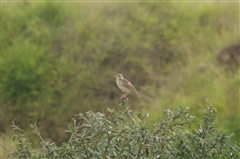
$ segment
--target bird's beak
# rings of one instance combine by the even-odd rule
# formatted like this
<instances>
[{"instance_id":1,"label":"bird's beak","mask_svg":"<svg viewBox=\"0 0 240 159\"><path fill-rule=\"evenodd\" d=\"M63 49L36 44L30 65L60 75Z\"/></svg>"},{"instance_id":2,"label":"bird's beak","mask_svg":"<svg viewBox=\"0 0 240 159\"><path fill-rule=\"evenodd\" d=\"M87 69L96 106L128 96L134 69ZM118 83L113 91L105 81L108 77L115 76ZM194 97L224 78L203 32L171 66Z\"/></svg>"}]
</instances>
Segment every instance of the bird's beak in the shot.
<instances>
[{"instance_id":1,"label":"bird's beak","mask_svg":"<svg viewBox=\"0 0 240 159\"><path fill-rule=\"evenodd\" d=\"M117 75L114 75L115 78Z\"/></svg>"}]
</instances>

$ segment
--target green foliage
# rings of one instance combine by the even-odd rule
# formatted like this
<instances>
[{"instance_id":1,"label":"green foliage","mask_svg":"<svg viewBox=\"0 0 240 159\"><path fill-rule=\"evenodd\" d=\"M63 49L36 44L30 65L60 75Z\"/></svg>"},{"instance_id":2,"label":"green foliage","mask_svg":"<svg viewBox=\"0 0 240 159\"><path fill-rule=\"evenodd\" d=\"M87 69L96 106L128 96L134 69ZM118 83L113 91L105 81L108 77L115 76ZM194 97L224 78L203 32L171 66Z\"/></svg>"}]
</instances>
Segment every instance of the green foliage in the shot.
<instances>
[{"instance_id":1,"label":"green foliage","mask_svg":"<svg viewBox=\"0 0 240 159\"><path fill-rule=\"evenodd\" d=\"M216 124L217 118L216 109L211 106L209 106L201 112L202 118L199 124L199 128L193 128L192 123L193 118L188 111L189 107L184 108L178 104L178 109L176 112L171 108L164 111L165 117L150 127L145 124L145 120L148 116L148 114L143 115L134 111L129 109L129 104L127 98L119 100L119 104L124 109L118 111L114 108L108 108L108 113L107 117L104 113L89 111L84 114L80 113L72 119L73 123L68 125L68 130L65 131L71 134L68 142L58 146L53 142L46 142L41 135L39 130L35 124L31 126L39 138L42 148L38 149L34 149L26 142L21 129L13 123L13 127L16 133L13 140L19 140L15 147L16 148L13 152L9 152L9 157L26 158L100 158L184 158L188 159L193 158L238 158L240 154L240 149L231 139L233 134L226 131L222 132L217 129Z\"/></svg>"},{"instance_id":2,"label":"green foliage","mask_svg":"<svg viewBox=\"0 0 240 159\"><path fill-rule=\"evenodd\" d=\"M171 104L176 105L180 103L192 106L191 113L196 116L200 116L197 110L202 108L201 102L207 98L213 100L220 116L221 129L228 129L236 134L233 139L239 142L240 136L239 117L239 70L225 70L223 64L218 64L215 59L220 50L239 41L238 4L216 2L206 3L202 2L190 3L183 2L169 3L140 3L90 3L20 2L12 3L4 2L1 13L2 27L2 65L1 70L2 74L1 83L2 96L1 101L3 110L0 128L7 135L8 126L14 118L28 133L28 122L37 122L40 128L44 128L41 136L60 143L67 140L67 135L62 132L74 113L79 111L84 112L90 109L94 111L100 111L108 105L112 105L121 95L112 76L117 73L123 73L134 85L141 95L140 100L132 100L135 109L144 112L146 108L151 115L147 120L148 124L154 123L163 115L158 113L164 111ZM131 98L137 97L130 94Z\"/></svg>"},{"instance_id":3,"label":"green foliage","mask_svg":"<svg viewBox=\"0 0 240 159\"><path fill-rule=\"evenodd\" d=\"M48 3L43 3L43 5L41 5L37 11L37 13L40 19L47 24L54 26L60 25L60 24L64 22L64 18L65 18L63 5L59 3L54 3L50 2Z\"/></svg>"},{"instance_id":4,"label":"green foliage","mask_svg":"<svg viewBox=\"0 0 240 159\"><path fill-rule=\"evenodd\" d=\"M27 143L26 140L25 136L23 134L23 130L18 126L16 126L14 120L13 122L13 126L12 124L13 129L15 132L15 134L12 140L14 142L16 139L18 143L13 147L17 150L13 152L10 152L10 156L8 157L15 158L24 158L29 159L27 158L32 158L32 153L31 144Z\"/></svg>"}]
</instances>

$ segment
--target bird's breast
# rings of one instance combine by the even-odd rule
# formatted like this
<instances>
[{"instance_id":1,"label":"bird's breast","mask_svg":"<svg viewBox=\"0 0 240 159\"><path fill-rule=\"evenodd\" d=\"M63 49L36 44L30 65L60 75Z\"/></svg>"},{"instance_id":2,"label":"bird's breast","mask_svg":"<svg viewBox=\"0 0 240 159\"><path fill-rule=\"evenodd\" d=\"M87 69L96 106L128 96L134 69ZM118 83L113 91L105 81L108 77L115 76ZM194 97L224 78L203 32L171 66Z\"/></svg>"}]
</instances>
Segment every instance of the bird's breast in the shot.
<instances>
[{"instance_id":1,"label":"bird's breast","mask_svg":"<svg viewBox=\"0 0 240 159\"><path fill-rule=\"evenodd\" d=\"M130 92L131 90L123 86L123 82L120 80L116 80L116 84L118 85L119 89L123 91L124 92Z\"/></svg>"}]
</instances>

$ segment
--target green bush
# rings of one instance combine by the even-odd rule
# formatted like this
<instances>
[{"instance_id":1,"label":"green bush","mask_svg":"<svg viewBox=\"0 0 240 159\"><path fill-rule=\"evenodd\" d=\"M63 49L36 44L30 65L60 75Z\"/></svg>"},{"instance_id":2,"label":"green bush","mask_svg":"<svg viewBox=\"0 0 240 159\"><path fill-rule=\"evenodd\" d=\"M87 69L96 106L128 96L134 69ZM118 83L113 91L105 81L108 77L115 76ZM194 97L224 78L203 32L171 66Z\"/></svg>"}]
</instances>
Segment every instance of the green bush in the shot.
<instances>
[{"instance_id":1,"label":"green bush","mask_svg":"<svg viewBox=\"0 0 240 159\"><path fill-rule=\"evenodd\" d=\"M13 141L18 140L17 144L14 145L15 151L8 151L2 144L3 148L9 152L9 158L64 158L80 158L78 159L87 158L150 158L154 159L159 158L190 158L227 158L238 158L240 149L231 139L233 134L226 131L220 132L216 126L217 118L216 109L209 105L206 109L201 112L202 116L199 124L199 128L193 128L192 123L193 116L190 115L188 111L188 107L184 108L178 104L178 109L176 112L171 108L164 111L165 117L150 127L145 125L145 119L149 116L148 113L144 114L134 112L133 110L129 109L128 99L124 98L119 101L119 105L122 106L123 110L118 111L114 108L108 108L108 115L98 112L89 111L84 114L80 113L73 118L73 124L69 124L66 132L71 134L68 142L58 146L53 142L46 142L41 135L35 123L34 125L30 124L34 131L33 132L39 137L42 148L38 149L33 149L30 143L27 143L23 134L23 130L13 122L13 127L15 131L15 135Z\"/></svg>"},{"instance_id":2,"label":"green bush","mask_svg":"<svg viewBox=\"0 0 240 159\"><path fill-rule=\"evenodd\" d=\"M237 3L223 3L219 2L203 3L178 2L174 3L144 3L140 2L132 3L71 3L45 2L41 3L29 2L22 2L10 3L4 2L1 13L2 27L2 72L1 85L2 95L1 101L3 108L2 118L0 124L2 132L8 134L8 130L12 120L16 119L21 127L28 133L28 122L37 122L40 129L48 127L42 131L42 137L61 143L67 140L67 136L62 131L75 112L84 112L90 108L94 112L103 110L106 105L112 105L121 95L115 83L114 74L123 73L134 85L138 89L141 96L140 100L132 100L134 109L143 112L147 109L151 115L146 122L153 123L163 116L157 112L166 110L170 104L178 104L194 106L190 111L193 115L198 116L197 110L202 108L201 101L207 98L213 99L220 116L221 129L228 129L235 133L234 139L239 142L240 137L239 116L239 72L222 69L223 65L215 62L218 52L227 46L239 42L239 22L239 8Z\"/></svg>"},{"instance_id":3,"label":"green bush","mask_svg":"<svg viewBox=\"0 0 240 159\"><path fill-rule=\"evenodd\" d=\"M4 60L2 64L3 67L2 72L3 75L1 81L5 84L2 86L3 96L3 101L7 106L4 105L4 111L8 112L12 112L17 120L22 119L22 123L27 122L29 118L22 118L22 115L28 116L33 119L40 118L42 116L38 116L28 113L30 112L35 113L30 110L38 110L42 109L40 104L35 104L37 103L33 101L39 101L44 99L47 96L45 95L50 93L50 84L51 74L52 74L50 70L51 66L49 62L49 57L44 49L26 40L22 43L25 43L20 45L17 39L13 44L14 47L5 50L5 54L3 57ZM8 113L8 117L12 118L13 117ZM27 104L31 102L31 106Z\"/></svg>"}]
</instances>

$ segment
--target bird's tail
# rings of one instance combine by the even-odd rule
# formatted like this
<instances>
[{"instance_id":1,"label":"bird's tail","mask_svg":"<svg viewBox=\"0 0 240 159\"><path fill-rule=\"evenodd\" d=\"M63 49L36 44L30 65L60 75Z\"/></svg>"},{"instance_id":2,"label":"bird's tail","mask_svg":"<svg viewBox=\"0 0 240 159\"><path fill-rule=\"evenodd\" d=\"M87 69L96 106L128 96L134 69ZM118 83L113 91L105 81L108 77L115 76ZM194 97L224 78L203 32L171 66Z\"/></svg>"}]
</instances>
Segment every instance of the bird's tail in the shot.
<instances>
[{"instance_id":1,"label":"bird's tail","mask_svg":"<svg viewBox=\"0 0 240 159\"><path fill-rule=\"evenodd\" d=\"M139 97L140 99L140 96L138 92L136 90L135 92Z\"/></svg>"}]
</instances>

